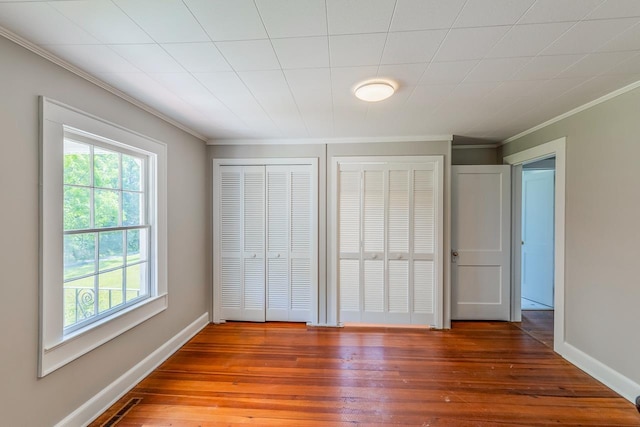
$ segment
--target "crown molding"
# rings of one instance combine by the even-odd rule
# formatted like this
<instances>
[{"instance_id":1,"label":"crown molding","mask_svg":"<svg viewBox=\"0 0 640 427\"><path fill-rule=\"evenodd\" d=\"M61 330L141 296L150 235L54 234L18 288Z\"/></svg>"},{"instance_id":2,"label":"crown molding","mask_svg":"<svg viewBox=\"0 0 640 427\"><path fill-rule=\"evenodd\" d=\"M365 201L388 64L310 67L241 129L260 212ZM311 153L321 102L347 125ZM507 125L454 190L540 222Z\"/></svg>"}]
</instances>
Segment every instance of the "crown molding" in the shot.
<instances>
[{"instance_id":1,"label":"crown molding","mask_svg":"<svg viewBox=\"0 0 640 427\"><path fill-rule=\"evenodd\" d=\"M582 105L533 127L506 139L497 145L501 146L523 137L543 128L595 106L640 87L640 81L637 81L607 94L601 97Z\"/></svg>"},{"instance_id":2,"label":"crown molding","mask_svg":"<svg viewBox=\"0 0 640 427\"><path fill-rule=\"evenodd\" d=\"M376 137L358 137L336 138L278 138L256 139L211 139L207 141L207 145L217 146L218 145L302 145L325 144L369 143L418 142L430 142L441 141L452 142L453 135L423 135L421 136Z\"/></svg>"},{"instance_id":3,"label":"crown molding","mask_svg":"<svg viewBox=\"0 0 640 427\"><path fill-rule=\"evenodd\" d=\"M497 142L496 144L487 144L467 145L452 145L452 149L493 149L498 147L498 146Z\"/></svg>"},{"instance_id":4,"label":"crown molding","mask_svg":"<svg viewBox=\"0 0 640 427\"><path fill-rule=\"evenodd\" d=\"M0 25L0 35L51 62L65 69L103 89L113 94L145 111L176 127L205 142L207 141L207 137L181 123L180 123L142 102L121 91L53 54L7 29Z\"/></svg>"}]
</instances>

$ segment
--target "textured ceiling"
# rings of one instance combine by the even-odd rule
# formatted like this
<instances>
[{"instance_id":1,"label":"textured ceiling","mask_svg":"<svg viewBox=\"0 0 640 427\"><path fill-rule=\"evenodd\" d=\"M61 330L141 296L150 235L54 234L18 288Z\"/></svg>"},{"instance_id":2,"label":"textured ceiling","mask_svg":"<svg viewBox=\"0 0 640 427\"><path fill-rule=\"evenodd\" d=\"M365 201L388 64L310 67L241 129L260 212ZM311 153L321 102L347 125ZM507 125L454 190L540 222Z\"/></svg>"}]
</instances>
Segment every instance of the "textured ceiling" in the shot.
<instances>
[{"instance_id":1,"label":"textured ceiling","mask_svg":"<svg viewBox=\"0 0 640 427\"><path fill-rule=\"evenodd\" d=\"M495 140L504 139L640 79L640 0L189 0L0 1L0 25L210 139L396 137L451 134ZM392 98L375 104L367 104L352 96L355 83L375 77L395 79L400 88Z\"/></svg>"}]
</instances>

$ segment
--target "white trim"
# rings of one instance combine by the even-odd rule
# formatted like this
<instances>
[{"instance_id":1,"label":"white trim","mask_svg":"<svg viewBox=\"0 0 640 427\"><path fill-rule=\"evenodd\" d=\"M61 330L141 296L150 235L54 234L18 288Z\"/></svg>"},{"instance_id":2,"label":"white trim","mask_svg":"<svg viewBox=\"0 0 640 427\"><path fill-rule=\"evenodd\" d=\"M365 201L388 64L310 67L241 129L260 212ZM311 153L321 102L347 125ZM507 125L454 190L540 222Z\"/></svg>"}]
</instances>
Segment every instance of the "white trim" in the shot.
<instances>
[{"instance_id":1,"label":"white trim","mask_svg":"<svg viewBox=\"0 0 640 427\"><path fill-rule=\"evenodd\" d=\"M637 81L628 85L587 103L582 105L533 127L508 138L497 144L501 146L523 137L543 128L595 106L611 99L640 87L640 81Z\"/></svg>"},{"instance_id":2,"label":"white trim","mask_svg":"<svg viewBox=\"0 0 640 427\"><path fill-rule=\"evenodd\" d=\"M313 203L311 220L313 237L311 259L311 266L314 279L312 284L311 297L311 319L308 324L314 326L319 325L319 212L319 158L315 157L305 158L231 158L227 159L219 158L213 158L212 177L212 237L211 241L213 258L212 285L212 323L225 323L225 319L222 319L221 298L221 287L218 281L217 272L221 271L218 241L220 235L219 206L220 191L218 178L221 166L258 166L281 165L311 165L311 177L313 189L312 195Z\"/></svg>"},{"instance_id":3,"label":"white trim","mask_svg":"<svg viewBox=\"0 0 640 427\"><path fill-rule=\"evenodd\" d=\"M40 96L40 219L39 306L40 318L38 376L42 377L123 333L166 309L168 305L167 236L167 150L166 144L48 98ZM152 214L148 224L152 226L150 237L153 243L149 255L149 261L152 265L150 283L154 284L150 290L149 297L134 305L95 322L69 335L64 334L62 311L63 304L61 288L62 280L62 161L64 131L69 127L80 130L89 135L96 135L99 140L108 141L117 146L125 146L148 157L149 181L149 207Z\"/></svg>"},{"instance_id":4,"label":"white trim","mask_svg":"<svg viewBox=\"0 0 640 427\"><path fill-rule=\"evenodd\" d=\"M445 163L444 194L445 201L443 219L445 223L443 249L443 260L444 264L443 271L445 277L443 302L443 329L451 329L451 238L451 210L452 202L451 182L452 160L452 140L448 145L448 154L444 159Z\"/></svg>"},{"instance_id":5,"label":"white trim","mask_svg":"<svg viewBox=\"0 0 640 427\"><path fill-rule=\"evenodd\" d=\"M494 149L498 147L498 146L497 142L496 144L488 144L468 145L452 145L452 149L456 150L457 149Z\"/></svg>"},{"instance_id":6,"label":"white trim","mask_svg":"<svg viewBox=\"0 0 640 427\"><path fill-rule=\"evenodd\" d=\"M168 304L168 298L166 294L155 297L149 298L116 314L115 317L108 317L90 325L86 331L81 329L77 335L73 335L54 345L43 349L42 362L40 376L43 377L92 350L98 347L165 310Z\"/></svg>"},{"instance_id":7,"label":"white trim","mask_svg":"<svg viewBox=\"0 0 640 427\"><path fill-rule=\"evenodd\" d=\"M522 318L521 290L521 254L522 200L522 164L513 165L511 174L512 186L512 194L511 213L512 217L511 228L511 297L510 322L521 322Z\"/></svg>"},{"instance_id":8,"label":"white trim","mask_svg":"<svg viewBox=\"0 0 640 427\"><path fill-rule=\"evenodd\" d=\"M338 263L339 259L338 240L338 173L341 164L349 164L360 165L364 164L405 163L412 163L417 164L427 162L434 162L435 183L437 188L436 205L437 222L436 229L436 242L437 247L434 257L435 275L437 283L434 292L434 328L441 329L450 327L450 318L444 307L445 293L449 292L449 283L445 284L445 263L448 259L444 246L449 236L449 230L445 228L445 203L450 203L445 200L449 180L445 178L445 155L399 156L383 156L333 156L329 161L331 168L331 187L328 196L328 225L327 229L328 243L328 250L327 267L329 271L329 282L327 286L327 324L333 326L344 326L340 319L338 279Z\"/></svg>"},{"instance_id":9,"label":"white trim","mask_svg":"<svg viewBox=\"0 0 640 427\"><path fill-rule=\"evenodd\" d=\"M209 323L209 313L204 313L194 321L118 378L55 425L55 427L76 426L86 426L99 416L173 354L177 351Z\"/></svg>"},{"instance_id":10,"label":"white trim","mask_svg":"<svg viewBox=\"0 0 640 427\"><path fill-rule=\"evenodd\" d=\"M213 163L214 167L227 166L256 166L279 165L313 165L318 163L318 158L314 157L310 158L303 158L284 157L280 158L231 158L227 159L219 158L213 159Z\"/></svg>"},{"instance_id":11,"label":"white trim","mask_svg":"<svg viewBox=\"0 0 640 427\"><path fill-rule=\"evenodd\" d=\"M423 142L452 141L453 135L420 135L416 136L377 137L369 137L321 138L289 138L255 139L209 139L206 144L214 146L221 145L301 145L324 144L364 143L382 143L405 142Z\"/></svg>"},{"instance_id":12,"label":"white trim","mask_svg":"<svg viewBox=\"0 0 640 427\"><path fill-rule=\"evenodd\" d=\"M115 123L79 109L54 99L42 95L41 99L48 105L60 107L61 108L52 108L47 112L53 120L61 120L65 118L66 110L70 111L84 117L100 123L137 136L157 144L160 144L166 147L166 143ZM88 134L82 129L76 129L73 133ZM76 120L84 120L79 118Z\"/></svg>"},{"instance_id":13,"label":"white trim","mask_svg":"<svg viewBox=\"0 0 640 427\"><path fill-rule=\"evenodd\" d=\"M0 26L0 35L28 50L57 65L65 69L126 101L147 112L176 127L203 141L207 141L207 137L162 113L150 106L143 103L101 80L53 54L31 42Z\"/></svg>"},{"instance_id":14,"label":"white trim","mask_svg":"<svg viewBox=\"0 0 640 427\"><path fill-rule=\"evenodd\" d=\"M626 399L633 403L638 395L640 395L640 385L617 371L568 343L564 343L564 354L561 355L567 360L591 376L619 394Z\"/></svg>"},{"instance_id":15,"label":"white trim","mask_svg":"<svg viewBox=\"0 0 640 427\"><path fill-rule=\"evenodd\" d=\"M555 202L555 225L554 248L555 252L554 263L554 351L564 356L566 352L565 332L564 328L565 318L565 240L566 162L566 138L563 137L505 157L503 161L506 164L519 165L555 155L556 159ZM514 244L513 258L520 257L520 244ZM512 292L514 287L519 285L519 281L514 281L512 285ZM514 199L512 203L517 203L518 199ZM518 233L514 233L513 238Z\"/></svg>"}]
</instances>

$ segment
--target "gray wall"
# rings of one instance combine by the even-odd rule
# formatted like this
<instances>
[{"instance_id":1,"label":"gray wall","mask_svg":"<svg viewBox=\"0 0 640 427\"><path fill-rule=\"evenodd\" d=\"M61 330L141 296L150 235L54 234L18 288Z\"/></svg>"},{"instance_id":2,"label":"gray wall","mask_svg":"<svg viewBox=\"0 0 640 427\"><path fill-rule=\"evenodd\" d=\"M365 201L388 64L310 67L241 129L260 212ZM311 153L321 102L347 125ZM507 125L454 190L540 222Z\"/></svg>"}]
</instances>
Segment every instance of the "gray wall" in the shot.
<instances>
[{"instance_id":1,"label":"gray wall","mask_svg":"<svg viewBox=\"0 0 640 427\"><path fill-rule=\"evenodd\" d=\"M0 339L2 346L0 369L0 424L10 426L51 426L73 411L208 310L207 304L209 283L207 268L209 248L204 230L208 227L206 205L206 150L203 142L0 36L0 128L2 132L0 162L0 222L3 226L0 242L0 285L3 295L0 299ZM38 218L39 214L38 193L38 95L47 96L162 141L168 144L168 238L169 308L164 312L41 379L37 379L38 333Z\"/></svg>"},{"instance_id":2,"label":"gray wall","mask_svg":"<svg viewBox=\"0 0 640 427\"><path fill-rule=\"evenodd\" d=\"M319 159L319 307L319 320L321 324L328 322L327 313L329 304L335 304L335 296L329 292L328 281L330 277L331 265L327 257L330 242L327 228L328 202L327 188L331 188L330 163L333 156L397 155L443 155L445 159L445 230L448 230L448 197L446 189L449 185L449 173L451 157L448 141L436 141L433 142L373 143L337 144L319 145L256 145L234 146L210 146L208 153L209 160L217 158L258 158L281 157L315 157ZM444 250L445 258L449 251L449 233L445 231L445 244ZM445 288L448 288L448 262L445 261ZM445 306L448 314L449 301L447 292L445 298ZM213 163L209 161L210 167Z\"/></svg>"},{"instance_id":3,"label":"gray wall","mask_svg":"<svg viewBox=\"0 0 640 427\"><path fill-rule=\"evenodd\" d=\"M498 150L495 148L468 148L460 149L453 146L452 153L452 165L492 165L499 164L498 159Z\"/></svg>"},{"instance_id":4,"label":"gray wall","mask_svg":"<svg viewBox=\"0 0 640 427\"><path fill-rule=\"evenodd\" d=\"M640 323L640 282L637 265L640 255L640 205L638 172L640 163L640 121L637 116L640 109L640 88L617 97L516 140L503 146L501 155L505 156L566 136L566 210L565 341L635 382L640 384L640 341L638 334Z\"/></svg>"}]
</instances>

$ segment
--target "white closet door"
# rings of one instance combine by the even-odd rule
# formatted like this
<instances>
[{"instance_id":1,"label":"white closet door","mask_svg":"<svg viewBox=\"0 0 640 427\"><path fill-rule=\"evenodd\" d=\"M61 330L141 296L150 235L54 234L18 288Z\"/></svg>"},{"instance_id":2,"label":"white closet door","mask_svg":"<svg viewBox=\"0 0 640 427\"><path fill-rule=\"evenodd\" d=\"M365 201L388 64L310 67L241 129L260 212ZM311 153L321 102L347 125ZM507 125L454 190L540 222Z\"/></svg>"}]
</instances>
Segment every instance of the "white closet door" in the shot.
<instances>
[{"instance_id":1,"label":"white closet door","mask_svg":"<svg viewBox=\"0 0 640 427\"><path fill-rule=\"evenodd\" d=\"M312 169L307 165L290 166L290 243L289 247L290 273L290 290L289 321L311 321L312 312L311 307L314 300L312 296L317 276L316 265L315 237L317 233L314 226L315 189L313 188Z\"/></svg>"},{"instance_id":2,"label":"white closet door","mask_svg":"<svg viewBox=\"0 0 640 427\"><path fill-rule=\"evenodd\" d=\"M342 321L360 321L362 308L361 277L361 242L360 238L361 230L361 165L342 165L338 173L338 185L339 191L338 210L339 220L338 229L339 243L338 247L339 255L339 262L338 269L340 316Z\"/></svg>"},{"instance_id":3,"label":"white closet door","mask_svg":"<svg viewBox=\"0 0 640 427\"><path fill-rule=\"evenodd\" d=\"M362 293L363 299L361 320L365 322L378 323L384 322L387 295L385 286L385 201L387 172L385 165L368 165L362 173L362 247L363 251L362 256L363 286Z\"/></svg>"},{"instance_id":4,"label":"white closet door","mask_svg":"<svg viewBox=\"0 0 640 427\"><path fill-rule=\"evenodd\" d=\"M289 232L290 214L290 172L286 166L269 166L266 171L267 175L267 277L266 290L267 294L266 305L266 320L288 320L288 310L290 303L289 247L290 236Z\"/></svg>"},{"instance_id":5,"label":"white closet door","mask_svg":"<svg viewBox=\"0 0 640 427\"><path fill-rule=\"evenodd\" d=\"M388 271L388 283L389 305L385 323L411 323L410 310L409 276L411 221L411 211L410 207L412 196L410 187L412 171L411 165L403 164L389 164L388 203L387 261Z\"/></svg>"},{"instance_id":6,"label":"white closet door","mask_svg":"<svg viewBox=\"0 0 640 427\"><path fill-rule=\"evenodd\" d=\"M313 195L311 166L307 165L266 166L267 182L267 280L266 285L267 301L266 320L289 321L310 321L315 269L313 259Z\"/></svg>"},{"instance_id":7,"label":"white closet door","mask_svg":"<svg viewBox=\"0 0 640 427\"><path fill-rule=\"evenodd\" d=\"M439 180L433 164L426 164L422 165L415 165L412 176L412 203L412 244L410 282L410 292L412 304L410 317L413 323L432 325L436 323L435 312L435 298L438 280L435 262L438 258L437 250L442 243L438 241L438 209L442 202L442 192L438 190L437 184Z\"/></svg>"},{"instance_id":8,"label":"white closet door","mask_svg":"<svg viewBox=\"0 0 640 427\"><path fill-rule=\"evenodd\" d=\"M435 304L438 281L442 282L441 273L435 265L442 247L442 182L441 159L419 163L388 162L365 163L340 163L338 173L338 246L339 250L338 281L341 322L356 322L398 324L436 324Z\"/></svg>"},{"instance_id":9,"label":"white closet door","mask_svg":"<svg viewBox=\"0 0 640 427\"><path fill-rule=\"evenodd\" d=\"M243 223L241 217L243 202L243 168L238 166L226 166L220 168L219 181L220 253L219 271L220 293L222 315L224 319L242 320L243 310L243 273L242 275L243 253L242 249Z\"/></svg>"},{"instance_id":10,"label":"white closet door","mask_svg":"<svg viewBox=\"0 0 640 427\"><path fill-rule=\"evenodd\" d=\"M263 166L222 166L220 172L221 263L221 305L223 318L227 320L265 321L265 267L265 175Z\"/></svg>"}]
</instances>

